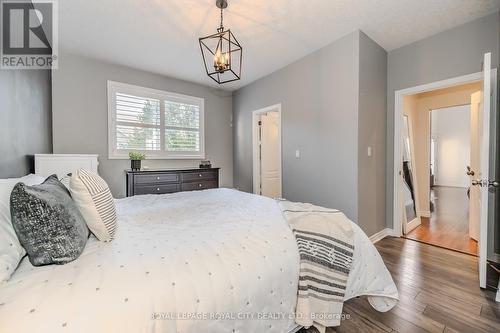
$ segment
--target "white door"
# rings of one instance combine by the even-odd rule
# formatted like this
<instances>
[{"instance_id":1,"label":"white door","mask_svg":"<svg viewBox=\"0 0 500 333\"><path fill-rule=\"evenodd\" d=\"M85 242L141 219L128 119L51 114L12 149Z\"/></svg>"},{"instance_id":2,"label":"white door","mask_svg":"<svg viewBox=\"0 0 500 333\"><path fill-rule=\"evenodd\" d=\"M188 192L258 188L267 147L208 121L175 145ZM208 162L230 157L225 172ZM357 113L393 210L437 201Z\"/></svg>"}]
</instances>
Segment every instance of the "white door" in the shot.
<instances>
[{"instance_id":1,"label":"white door","mask_svg":"<svg viewBox=\"0 0 500 333\"><path fill-rule=\"evenodd\" d=\"M471 140L470 143L470 165L468 170L466 171L470 178L470 185L475 180L481 168L480 153L480 141L481 141L479 129L479 125L482 121L482 90L471 94L470 125ZM469 199L469 237L479 242L480 210L481 191L479 186L470 186Z\"/></svg>"},{"instance_id":2,"label":"white door","mask_svg":"<svg viewBox=\"0 0 500 333\"><path fill-rule=\"evenodd\" d=\"M479 193L477 202L479 213L479 273L480 287L485 289L486 285L487 255L487 241L488 217L489 165L490 132L491 90L491 53L484 54L483 71L483 90L480 95L480 99L479 104L477 120L478 124L477 129L477 138L479 141L479 165L471 183L471 188L477 188Z\"/></svg>"},{"instance_id":3,"label":"white door","mask_svg":"<svg viewBox=\"0 0 500 333\"><path fill-rule=\"evenodd\" d=\"M268 197L277 198L281 197L281 176L280 139L279 116L278 112L269 112L261 114L259 123L260 153L260 194Z\"/></svg>"}]
</instances>

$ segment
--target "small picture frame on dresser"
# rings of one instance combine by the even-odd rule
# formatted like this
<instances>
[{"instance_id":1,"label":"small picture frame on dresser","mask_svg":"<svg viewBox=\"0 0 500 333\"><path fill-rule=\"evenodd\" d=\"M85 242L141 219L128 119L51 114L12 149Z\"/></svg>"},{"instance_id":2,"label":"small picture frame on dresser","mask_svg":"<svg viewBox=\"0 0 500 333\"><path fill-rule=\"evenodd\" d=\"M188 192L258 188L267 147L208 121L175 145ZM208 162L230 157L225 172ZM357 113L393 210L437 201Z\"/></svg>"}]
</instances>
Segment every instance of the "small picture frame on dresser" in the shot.
<instances>
[{"instance_id":1,"label":"small picture frame on dresser","mask_svg":"<svg viewBox=\"0 0 500 333\"><path fill-rule=\"evenodd\" d=\"M202 160L200 163L199 168L202 169L209 169L213 166L211 166L211 162L208 160Z\"/></svg>"},{"instance_id":2,"label":"small picture frame on dresser","mask_svg":"<svg viewBox=\"0 0 500 333\"><path fill-rule=\"evenodd\" d=\"M149 194L162 194L198 190L210 189L219 187L219 172L220 168L194 168L192 169L158 169L136 170L125 170L126 176L126 193L127 197L136 195Z\"/></svg>"}]
</instances>

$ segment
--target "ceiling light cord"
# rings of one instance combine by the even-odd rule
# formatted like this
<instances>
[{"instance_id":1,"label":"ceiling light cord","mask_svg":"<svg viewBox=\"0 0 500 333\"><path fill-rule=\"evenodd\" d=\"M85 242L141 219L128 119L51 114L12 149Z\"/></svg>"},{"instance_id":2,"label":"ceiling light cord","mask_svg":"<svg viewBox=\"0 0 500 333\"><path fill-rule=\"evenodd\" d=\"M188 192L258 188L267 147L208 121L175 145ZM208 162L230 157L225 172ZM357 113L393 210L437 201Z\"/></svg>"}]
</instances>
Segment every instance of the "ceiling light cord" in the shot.
<instances>
[{"instance_id":1,"label":"ceiling light cord","mask_svg":"<svg viewBox=\"0 0 500 333\"><path fill-rule=\"evenodd\" d=\"M220 29L223 30L223 9L221 6L220 11Z\"/></svg>"}]
</instances>

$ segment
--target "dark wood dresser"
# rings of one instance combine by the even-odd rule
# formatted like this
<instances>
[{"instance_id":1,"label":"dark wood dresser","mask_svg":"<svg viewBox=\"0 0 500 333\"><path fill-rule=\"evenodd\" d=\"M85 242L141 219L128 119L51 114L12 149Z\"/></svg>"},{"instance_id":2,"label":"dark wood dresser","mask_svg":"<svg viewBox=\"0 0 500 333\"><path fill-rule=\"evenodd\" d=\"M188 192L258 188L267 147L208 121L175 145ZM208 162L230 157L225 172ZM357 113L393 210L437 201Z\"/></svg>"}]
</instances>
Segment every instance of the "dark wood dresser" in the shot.
<instances>
[{"instance_id":1,"label":"dark wood dresser","mask_svg":"<svg viewBox=\"0 0 500 333\"><path fill-rule=\"evenodd\" d=\"M149 194L161 194L185 191L199 190L215 188L219 188L219 168L202 169L198 168L196 169L170 169L154 170L156 169L136 171L126 170L126 177L127 197L136 195Z\"/></svg>"}]
</instances>

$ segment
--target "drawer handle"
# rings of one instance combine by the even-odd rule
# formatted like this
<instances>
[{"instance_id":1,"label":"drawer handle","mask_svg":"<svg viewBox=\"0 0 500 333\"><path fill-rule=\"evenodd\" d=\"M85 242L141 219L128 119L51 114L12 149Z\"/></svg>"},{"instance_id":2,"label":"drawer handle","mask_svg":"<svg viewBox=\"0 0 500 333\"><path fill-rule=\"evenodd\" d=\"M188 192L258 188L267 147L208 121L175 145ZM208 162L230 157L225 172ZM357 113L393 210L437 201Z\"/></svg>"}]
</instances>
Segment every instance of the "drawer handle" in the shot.
<instances>
[{"instance_id":1,"label":"drawer handle","mask_svg":"<svg viewBox=\"0 0 500 333\"><path fill-rule=\"evenodd\" d=\"M158 186L157 191L160 191L160 188Z\"/></svg>"},{"instance_id":2,"label":"drawer handle","mask_svg":"<svg viewBox=\"0 0 500 333\"><path fill-rule=\"evenodd\" d=\"M199 174L199 177L202 177L202 174Z\"/></svg>"},{"instance_id":3,"label":"drawer handle","mask_svg":"<svg viewBox=\"0 0 500 333\"><path fill-rule=\"evenodd\" d=\"M200 187L204 186L200 183L200 184L197 185Z\"/></svg>"},{"instance_id":4,"label":"drawer handle","mask_svg":"<svg viewBox=\"0 0 500 333\"><path fill-rule=\"evenodd\" d=\"M156 177L157 180L161 180L160 179L159 175L158 177Z\"/></svg>"}]
</instances>

